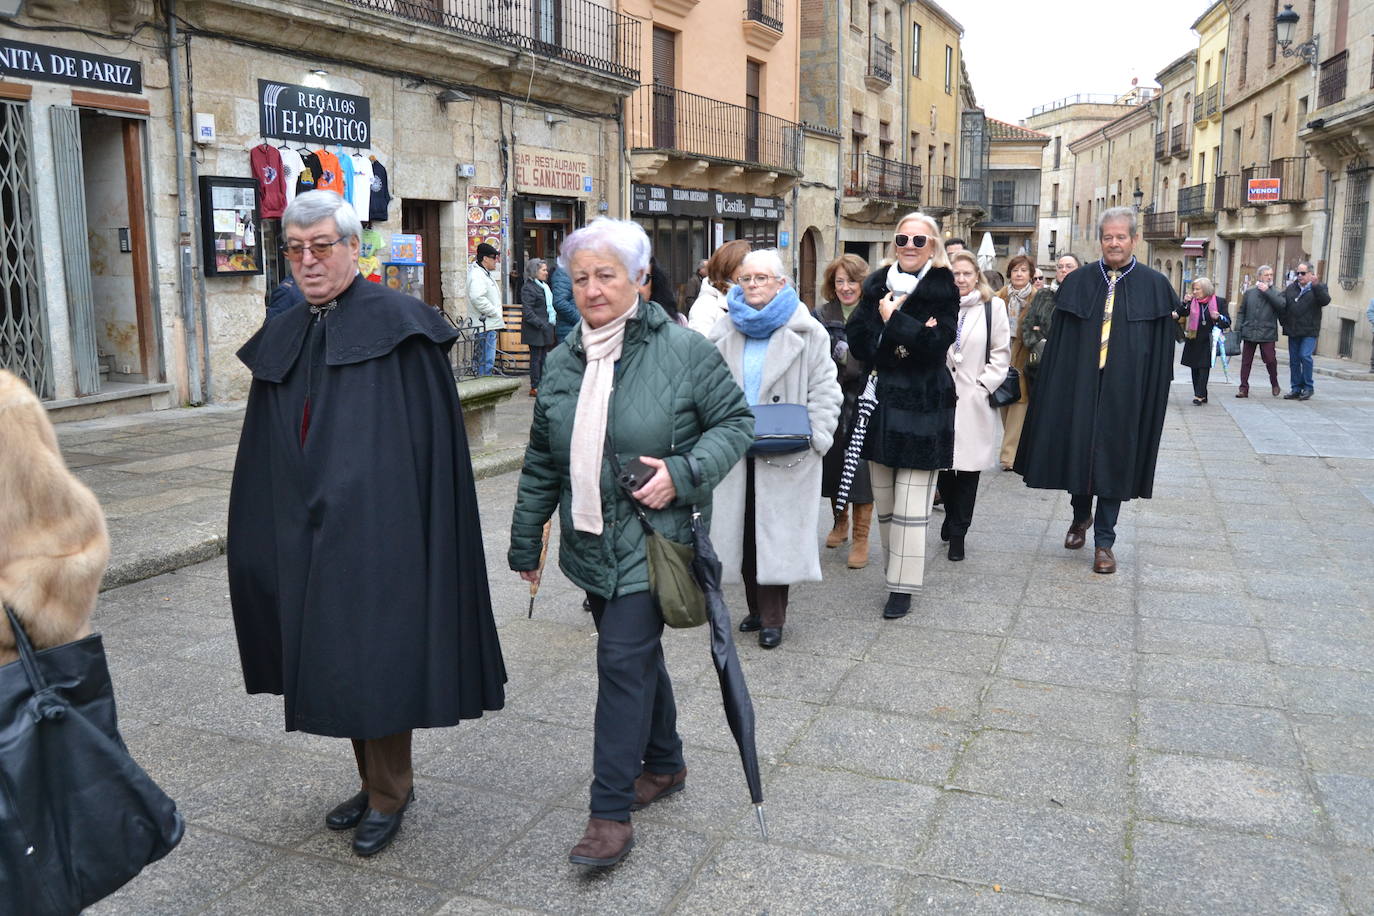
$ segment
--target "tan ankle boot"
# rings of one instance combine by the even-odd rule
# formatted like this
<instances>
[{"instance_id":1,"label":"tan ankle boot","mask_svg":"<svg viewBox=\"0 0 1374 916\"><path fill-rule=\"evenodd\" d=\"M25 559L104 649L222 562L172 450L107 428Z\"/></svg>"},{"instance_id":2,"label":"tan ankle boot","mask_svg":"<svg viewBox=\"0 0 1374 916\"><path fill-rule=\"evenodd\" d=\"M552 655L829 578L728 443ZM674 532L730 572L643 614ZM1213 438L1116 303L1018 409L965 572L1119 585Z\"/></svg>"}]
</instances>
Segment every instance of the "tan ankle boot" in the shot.
<instances>
[{"instance_id":1,"label":"tan ankle boot","mask_svg":"<svg viewBox=\"0 0 1374 916\"><path fill-rule=\"evenodd\" d=\"M867 566L869 561L869 534L873 513L873 503L853 505L853 539L847 562L848 567L852 569L861 569Z\"/></svg>"},{"instance_id":2,"label":"tan ankle boot","mask_svg":"<svg viewBox=\"0 0 1374 916\"><path fill-rule=\"evenodd\" d=\"M835 517L833 526L826 538L825 544L827 548L835 548L839 546L847 539L849 531L850 510L847 504L845 510ZM837 501L831 497L832 514Z\"/></svg>"}]
</instances>

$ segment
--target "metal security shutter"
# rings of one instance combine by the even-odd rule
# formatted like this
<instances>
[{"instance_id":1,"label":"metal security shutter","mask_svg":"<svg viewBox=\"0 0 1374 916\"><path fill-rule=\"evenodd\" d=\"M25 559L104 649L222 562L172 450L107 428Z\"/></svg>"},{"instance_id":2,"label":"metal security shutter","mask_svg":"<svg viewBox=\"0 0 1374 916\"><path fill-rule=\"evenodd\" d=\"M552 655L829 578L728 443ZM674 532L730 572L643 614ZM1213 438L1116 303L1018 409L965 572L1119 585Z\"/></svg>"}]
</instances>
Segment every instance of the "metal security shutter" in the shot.
<instances>
[{"instance_id":1,"label":"metal security shutter","mask_svg":"<svg viewBox=\"0 0 1374 916\"><path fill-rule=\"evenodd\" d=\"M31 193L31 153L26 104L0 100L0 368L8 369L26 380L42 399L54 396L46 313L37 266L35 229L36 221Z\"/></svg>"},{"instance_id":2,"label":"metal security shutter","mask_svg":"<svg viewBox=\"0 0 1374 916\"><path fill-rule=\"evenodd\" d=\"M72 355L77 394L82 396L98 393L100 384L90 264L79 109L54 106L51 110L52 132L58 211L65 280L71 328Z\"/></svg>"},{"instance_id":3,"label":"metal security shutter","mask_svg":"<svg viewBox=\"0 0 1374 916\"><path fill-rule=\"evenodd\" d=\"M653 29L653 81L657 84L669 87L675 87L675 54L677 33L657 26Z\"/></svg>"}]
</instances>

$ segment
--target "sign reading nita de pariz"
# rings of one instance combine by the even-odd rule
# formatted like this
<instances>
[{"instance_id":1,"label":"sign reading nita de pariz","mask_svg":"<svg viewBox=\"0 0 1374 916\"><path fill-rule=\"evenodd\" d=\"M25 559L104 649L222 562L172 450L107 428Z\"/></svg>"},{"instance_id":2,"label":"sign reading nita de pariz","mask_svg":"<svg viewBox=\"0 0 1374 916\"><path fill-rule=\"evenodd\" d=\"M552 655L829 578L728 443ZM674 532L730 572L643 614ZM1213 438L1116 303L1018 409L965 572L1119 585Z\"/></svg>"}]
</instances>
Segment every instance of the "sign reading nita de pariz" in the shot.
<instances>
[{"instance_id":1,"label":"sign reading nita de pariz","mask_svg":"<svg viewBox=\"0 0 1374 916\"><path fill-rule=\"evenodd\" d=\"M141 65L138 61L21 42L0 38L0 77L26 78L46 82L53 82L114 91L138 93L142 91Z\"/></svg>"},{"instance_id":2,"label":"sign reading nita de pariz","mask_svg":"<svg viewBox=\"0 0 1374 916\"><path fill-rule=\"evenodd\" d=\"M588 196L592 194L593 182L590 156L582 154L517 145L514 154L514 173L517 190L522 193L561 196Z\"/></svg>"},{"instance_id":3,"label":"sign reading nita de pariz","mask_svg":"<svg viewBox=\"0 0 1374 916\"><path fill-rule=\"evenodd\" d=\"M370 102L368 98L298 85L275 82L259 79L260 130L262 137L323 144L336 143L347 146L364 147L370 145Z\"/></svg>"}]
</instances>

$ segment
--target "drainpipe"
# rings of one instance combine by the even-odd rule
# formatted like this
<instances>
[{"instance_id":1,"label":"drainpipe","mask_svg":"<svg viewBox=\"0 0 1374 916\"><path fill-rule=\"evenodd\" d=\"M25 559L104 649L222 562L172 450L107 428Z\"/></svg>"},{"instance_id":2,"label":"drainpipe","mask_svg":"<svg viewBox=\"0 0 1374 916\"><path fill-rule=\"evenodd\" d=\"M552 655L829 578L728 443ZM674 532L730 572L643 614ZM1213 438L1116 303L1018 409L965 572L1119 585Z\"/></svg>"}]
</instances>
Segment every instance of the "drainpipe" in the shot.
<instances>
[{"instance_id":1,"label":"drainpipe","mask_svg":"<svg viewBox=\"0 0 1374 916\"><path fill-rule=\"evenodd\" d=\"M193 261L192 238L189 215L191 196L187 183L183 130L183 111L181 99L180 54L177 48L178 34L174 0L166 0L164 11L168 32L167 56L169 68L175 160L178 206L177 228L178 232L180 305L185 337L185 355L187 370L187 383L186 402L196 406L205 403L200 363L196 343L197 316L193 292Z\"/></svg>"},{"instance_id":2,"label":"drainpipe","mask_svg":"<svg viewBox=\"0 0 1374 916\"><path fill-rule=\"evenodd\" d=\"M834 208L835 226L832 250L832 259L839 257L841 249L840 238L844 184L844 156L842 104L844 100L843 85L843 43L846 24L843 12L843 4L836 0L835 4L836 40L835 51L836 65L835 69L836 83L835 101L836 109L835 129L839 137L837 147L837 163Z\"/></svg>"}]
</instances>

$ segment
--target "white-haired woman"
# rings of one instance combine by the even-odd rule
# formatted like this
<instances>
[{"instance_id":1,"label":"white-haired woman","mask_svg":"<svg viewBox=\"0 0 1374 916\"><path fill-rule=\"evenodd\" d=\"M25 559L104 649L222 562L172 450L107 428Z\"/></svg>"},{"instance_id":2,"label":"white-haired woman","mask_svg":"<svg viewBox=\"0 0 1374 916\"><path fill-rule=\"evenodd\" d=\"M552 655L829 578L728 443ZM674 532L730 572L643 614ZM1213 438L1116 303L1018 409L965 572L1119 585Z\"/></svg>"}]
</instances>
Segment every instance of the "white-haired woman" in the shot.
<instances>
[{"instance_id":1,"label":"white-haired woman","mask_svg":"<svg viewBox=\"0 0 1374 916\"><path fill-rule=\"evenodd\" d=\"M1190 367L1194 392L1193 405L1200 406L1208 402L1208 384L1212 359L1212 347L1211 332L1213 327L1227 328L1231 325L1226 298L1215 296L1215 287L1208 278L1200 277L1192 282L1192 296L1182 304L1179 314L1186 333L1179 364Z\"/></svg>"},{"instance_id":2,"label":"white-haired woman","mask_svg":"<svg viewBox=\"0 0 1374 916\"><path fill-rule=\"evenodd\" d=\"M955 387L944 358L955 339L960 296L945 260L937 221L917 211L901 218L894 233L895 264L875 271L864 281L862 301L845 328L852 355L876 368L878 404L868 425L862 455L869 460L875 507L885 553L885 574L888 597L882 613L885 619L897 619L909 613L912 594L918 594L923 586L926 528L932 505L938 471L952 467L954 454Z\"/></svg>"},{"instance_id":3,"label":"white-haired woman","mask_svg":"<svg viewBox=\"0 0 1374 916\"><path fill-rule=\"evenodd\" d=\"M716 489L712 536L723 566L724 581L744 583L748 612L739 630L758 633L759 646L770 650L781 643L790 585L821 580L817 539L819 501L807 495L819 493L823 457L831 445L843 397L831 362L829 333L809 312L786 277L783 262L775 248L747 253L727 294L728 320L721 321L708 333L750 405L795 404L805 405L810 427L810 446L796 453L745 456Z\"/></svg>"},{"instance_id":4,"label":"white-haired woman","mask_svg":"<svg viewBox=\"0 0 1374 916\"><path fill-rule=\"evenodd\" d=\"M559 569L585 592L599 635L596 646L598 680L589 822L585 834L569 855L573 863L604 867L619 862L634 843L629 813L685 787L686 771L673 696L660 641L664 621L649 591L644 535L630 500L641 503L656 531L681 543L690 542L692 508L698 508L709 525L712 491L738 461L753 440L753 418L718 351L705 338L675 324L660 307L637 293L649 268L649 241L642 228L628 220L599 219L568 236L561 247L560 266L569 273L581 321L549 358L538 394L513 517L509 563L527 581L537 583L543 524L558 510L560 521ZM634 458L648 466L653 475L631 494L617 489L617 470Z\"/></svg>"},{"instance_id":5,"label":"white-haired woman","mask_svg":"<svg viewBox=\"0 0 1374 916\"><path fill-rule=\"evenodd\" d=\"M553 293L547 282L549 271L549 265L542 259L532 258L527 261L524 283L521 292L522 318L522 342L529 348L530 396L536 396L542 378L544 362L548 351L557 344L556 331L557 314L553 302Z\"/></svg>"},{"instance_id":6,"label":"white-haired woman","mask_svg":"<svg viewBox=\"0 0 1374 916\"><path fill-rule=\"evenodd\" d=\"M947 558L959 562L965 558L965 537L971 524L981 472L996 466L1003 437L998 409L992 407L988 396L1004 382L1010 365L1011 338L1008 308L982 280L975 255L963 250L950 258L950 269L960 297L955 343L947 351L946 365L953 376L957 397L953 467L939 472L938 483L946 511L940 538L949 543Z\"/></svg>"}]
</instances>

